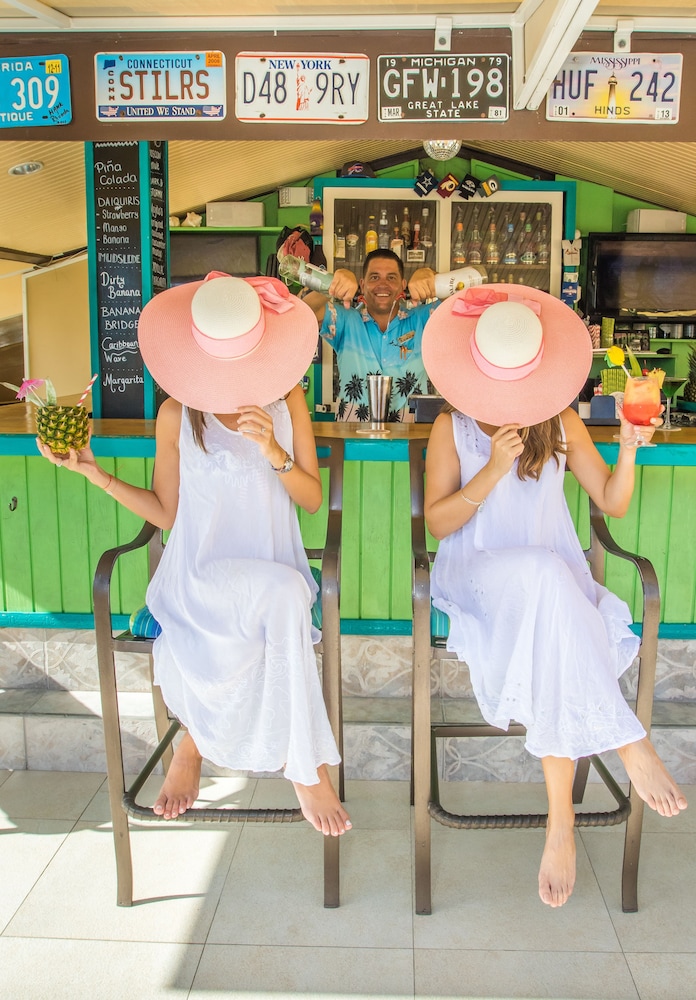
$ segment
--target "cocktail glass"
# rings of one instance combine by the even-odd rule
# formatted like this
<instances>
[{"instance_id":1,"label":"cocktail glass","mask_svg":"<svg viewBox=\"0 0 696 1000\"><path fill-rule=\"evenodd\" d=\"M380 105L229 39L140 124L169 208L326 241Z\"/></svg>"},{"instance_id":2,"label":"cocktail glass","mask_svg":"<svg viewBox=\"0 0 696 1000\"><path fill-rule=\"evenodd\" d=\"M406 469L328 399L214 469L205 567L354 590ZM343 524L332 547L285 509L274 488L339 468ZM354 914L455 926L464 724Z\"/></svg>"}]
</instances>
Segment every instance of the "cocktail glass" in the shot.
<instances>
[{"instance_id":1,"label":"cocktail glass","mask_svg":"<svg viewBox=\"0 0 696 1000\"><path fill-rule=\"evenodd\" d=\"M666 408L664 422L660 430L664 432L677 432L681 431L681 427L673 425L671 421L671 403L676 394L679 390L687 381L687 377L665 377L662 387L662 391L665 395L666 399Z\"/></svg>"},{"instance_id":2,"label":"cocktail glass","mask_svg":"<svg viewBox=\"0 0 696 1000\"><path fill-rule=\"evenodd\" d=\"M662 405L658 380L648 376L634 377L628 376L624 390L623 411L624 418L636 427L636 435L634 440L628 443L637 447L656 447L652 443L645 441L640 432L640 426L650 426L651 419L660 415Z\"/></svg>"}]
</instances>

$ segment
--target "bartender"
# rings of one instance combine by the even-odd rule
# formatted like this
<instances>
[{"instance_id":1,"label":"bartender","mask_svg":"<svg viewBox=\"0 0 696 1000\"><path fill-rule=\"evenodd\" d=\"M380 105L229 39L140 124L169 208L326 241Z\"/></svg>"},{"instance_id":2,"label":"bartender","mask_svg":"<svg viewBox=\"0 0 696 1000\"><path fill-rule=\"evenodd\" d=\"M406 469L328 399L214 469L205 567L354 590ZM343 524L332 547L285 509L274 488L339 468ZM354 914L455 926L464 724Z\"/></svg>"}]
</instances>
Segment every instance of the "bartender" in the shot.
<instances>
[{"instance_id":1,"label":"bartender","mask_svg":"<svg viewBox=\"0 0 696 1000\"><path fill-rule=\"evenodd\" d=\"M301 295L317 316L320 335L336 350L340 382L337 420L369 422L367 374L384 374L392 377L392 391L388 418L391 422L413 420L408 407L408 396L428 393L427 377L421 355L421 340L424 326L439 303L435 298L435 271L426 267L417 269L406 284L402 259L390 249L377 249L366 256L360 281L349 269L337 269L327 295L307 290ZM351 306L359 288L358 305Z\"/></svg>"}]
</instances>

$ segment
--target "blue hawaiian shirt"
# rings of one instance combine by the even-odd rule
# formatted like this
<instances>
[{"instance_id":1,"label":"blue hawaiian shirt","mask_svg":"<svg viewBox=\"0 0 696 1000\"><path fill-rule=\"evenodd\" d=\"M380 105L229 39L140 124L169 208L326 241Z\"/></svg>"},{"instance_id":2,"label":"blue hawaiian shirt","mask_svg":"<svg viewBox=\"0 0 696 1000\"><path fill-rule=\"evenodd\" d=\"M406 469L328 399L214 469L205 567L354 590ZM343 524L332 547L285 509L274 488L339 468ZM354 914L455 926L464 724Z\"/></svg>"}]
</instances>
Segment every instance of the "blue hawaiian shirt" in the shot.
<instances>
[{"instance_id":1,"label":"blue hawaiian shirt","mask_svg":"<svg viewBox=\"0 0 696 1000\"><path fill-rule=\"evenodd\" d=\"M328 300L320 334L336 350L339 375L339 383L337 420L369 421L366 375L371 374L383 374L393 376L389 421L408 419L408 396L416 394L426 394L428 390L427 376L422 361L421 347L423 328L439 302L415 305L407 301L400 301L398 311L383 333L363 304L355 308L346 309L340 302Z\"/></svg>"}]
</instances>

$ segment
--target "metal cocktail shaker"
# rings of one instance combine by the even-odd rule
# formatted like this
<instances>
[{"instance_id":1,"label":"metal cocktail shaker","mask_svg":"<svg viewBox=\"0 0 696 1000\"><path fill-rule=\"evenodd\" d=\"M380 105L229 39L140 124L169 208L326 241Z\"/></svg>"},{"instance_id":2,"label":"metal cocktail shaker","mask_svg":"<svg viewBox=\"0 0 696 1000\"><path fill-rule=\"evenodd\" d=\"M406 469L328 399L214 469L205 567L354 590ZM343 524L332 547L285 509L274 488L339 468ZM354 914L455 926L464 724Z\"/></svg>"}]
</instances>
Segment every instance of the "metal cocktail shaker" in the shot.
<instances>
[{"instance_id":1,"label":"metal cocktail shaker","mask_svg":"<svg viewBox=\"0 0 696 1000\"><path fill-rule=\"evenodd\" d=\"M368 374L367 379L368 401L372 429L378 431L384 431L386 419L388 417L392 386L392 377L381 374Z\"/></svg>"},{"instance_id":2,"label":"metal cocktail shaker","mask_svg":"<svg viewBox=\"0 0 696 1000\"><path fill-rule=\"evenodd\" d=\"M355 432L360 435L383 436L388 436L391 432L386 425L390 405L392 385L392 377L381 374L368 374L366 378L370 421L369 426L360 426Z\"/></svg>"}]
</instances>

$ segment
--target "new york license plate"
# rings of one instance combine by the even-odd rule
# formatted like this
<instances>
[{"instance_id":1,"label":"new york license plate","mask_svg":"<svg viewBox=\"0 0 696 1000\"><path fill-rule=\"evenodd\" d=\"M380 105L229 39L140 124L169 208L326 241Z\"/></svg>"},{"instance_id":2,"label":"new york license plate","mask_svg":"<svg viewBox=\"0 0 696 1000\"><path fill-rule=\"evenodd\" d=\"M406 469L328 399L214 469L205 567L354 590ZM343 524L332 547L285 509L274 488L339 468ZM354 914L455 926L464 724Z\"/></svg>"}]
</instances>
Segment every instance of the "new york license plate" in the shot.
<instances>
[{"instance_id":1,"label":"new york license plate","mask_svg":"<svg viewBox=\"0 0 696 1000\"><path fill-rule=\"evenodd\" d=\"M236 57L235 85L235 114L240 121L262 123L270 122L360 124L368 119L369 77L369 58L362 54L300 54L241 52Z\"/></svg>"}]
</instances>

